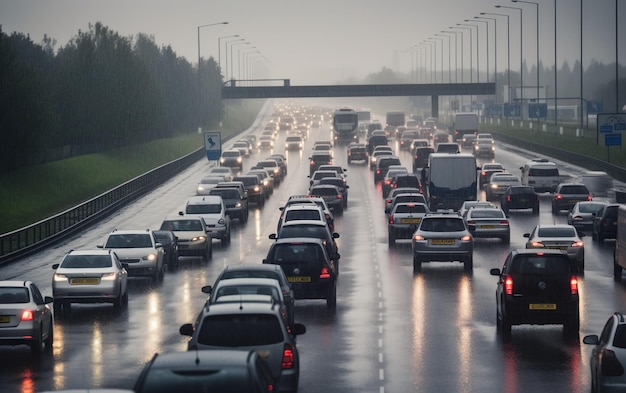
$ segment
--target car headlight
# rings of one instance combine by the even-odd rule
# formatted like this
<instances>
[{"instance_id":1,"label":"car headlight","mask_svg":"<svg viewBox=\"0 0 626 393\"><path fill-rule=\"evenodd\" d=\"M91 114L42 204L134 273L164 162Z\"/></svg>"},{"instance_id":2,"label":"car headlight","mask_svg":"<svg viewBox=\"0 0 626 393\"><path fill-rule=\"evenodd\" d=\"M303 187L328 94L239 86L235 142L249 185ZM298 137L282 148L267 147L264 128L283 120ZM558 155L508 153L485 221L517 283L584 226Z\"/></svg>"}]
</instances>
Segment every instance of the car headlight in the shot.
<instances>
[{"instance_id":1,"label":"car headlight","mask_svg":"<svg viewBox=\"0 0 626 393\"><path fill-rule=\"evenodd\" d=\"M157 259L157 255L156 253L152 253L148 255L142 257L142 260L151 260L149 261L155 260Z\"/></svg>"},{"instance_id":2,"label":"car headlight","mask_svg":"<svg viewBox=\"0 0 626 393\"><path fill-rule=\"evenodd\" d=\"M237 160L238 163L241 163L242 162L242 158L240 157L238 157Z\"/></svg>"},{"instance_id":3,"label":"car headlight","mask_svg":"<svg viewBox=\"0 0 626 393\"><path fill-rule=\"evenodd\" d=\"M56 282L62 282L67 280L67 276L63 274L54 274L53 279Z\"/></svg>"},{"instance_id":4,"label":"car headlight","mask_svg":"<svg viewBox=\"0 0 626 393\"><path fill-rule=\"evenodd\" d=\"M261 189L257 186L256 186L253 188L254 192L259 192L260 190Z\"/></svg>"},{"instance_id":5,"label":"car headlight","mask_svg":"<svg viewBox=\"0 0 626 393\"><path fill-rule=\"evenodd\" d=\"M241 203L239 202L238 201L235 205L236 208L238 208L242 207Z\"/></svg>"},{"instance_id":6,"label":"car headlight","mask_svg":"<svg viewBox=\"0 0 626 393\"><path fill-rule=\"evenodd\" d=\"M499 188L498 187L498 185L496 184L492 184L491 183L490 188L495 189Z\"/></svg>"},{"instance_id":7,"label":"car headlight","mask_svg":"<svg viewBox=\"0 0 626 393\"><path fill-rule=\"evenodd\" d=\"M225 224L225 220L222 218L221 217L218 221L218 224L223 225Z\"/></svg>"},{"instance_id":8,"label":"car headlight","mask_svg":"<svg viewBox=\"0 0 626 393\"><path fill-rule=\"evenodd\" d=\"M222 157L220 160L221 163L224 163L225 161L224 157L223 159Z\"/></svg>"},{"instance_id":9,"label":"car headlight","mask_svg":"<svg viewBox=\"0 0 626 393\"><path fill-rule=\"evenodd\" d=\"M192 242L198 241L202 241L206 240L206 236L196 236L191 239Z\"/></svg>"}]
</instances>

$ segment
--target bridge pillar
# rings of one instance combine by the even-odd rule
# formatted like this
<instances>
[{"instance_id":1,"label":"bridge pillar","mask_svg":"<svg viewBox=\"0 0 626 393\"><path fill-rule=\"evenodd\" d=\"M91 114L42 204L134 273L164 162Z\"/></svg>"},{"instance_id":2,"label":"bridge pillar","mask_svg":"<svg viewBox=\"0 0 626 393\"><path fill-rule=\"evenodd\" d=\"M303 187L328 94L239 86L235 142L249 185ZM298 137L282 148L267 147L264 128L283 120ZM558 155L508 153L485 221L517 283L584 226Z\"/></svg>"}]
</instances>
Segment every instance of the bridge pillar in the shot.
<instances>
[{"instance_id":1,"label":"bridge pillar","mask_svg":"<svg viewBox=\"0 0 626 393\"><path fill-rule=\"evenodd\" d=\"M431 116L437 118L439 117L438 111L439 109L439 104L438 100L439 96L435 95L432 95L431 98Z\"/></svg>"}]
</instances>

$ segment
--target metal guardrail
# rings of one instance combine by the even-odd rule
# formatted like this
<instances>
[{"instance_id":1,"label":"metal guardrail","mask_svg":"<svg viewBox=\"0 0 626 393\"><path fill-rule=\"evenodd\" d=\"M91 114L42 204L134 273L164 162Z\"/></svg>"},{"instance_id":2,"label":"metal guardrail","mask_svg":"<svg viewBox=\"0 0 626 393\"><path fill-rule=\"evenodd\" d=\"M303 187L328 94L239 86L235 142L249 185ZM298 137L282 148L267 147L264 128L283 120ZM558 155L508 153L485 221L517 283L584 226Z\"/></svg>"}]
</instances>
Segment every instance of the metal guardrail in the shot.
<instances>
[{"instance_id":1,"label":"metal guardrail","mask_svg":"<svg viewBox=\"0 0 626 393\"><path fill-rule=\"evenodd\" d=\"M4 234L0 236L0 264L31 254L57 241L73 234L95 221L112 213L150 191L199 160L206 156L205 149L201 148L189 154L128 181L117 187L78 205L53 216L23 228Z\"/></svg>"},{"instance_id":2,"label":"metal guardrail","mask_svg":"<svg viewBox=\"0 0 626 393\"><path fill-rule=\"evenodd\" d=\"M595 158L552 147L513 137L497 131L490 131L496 140L525 149L532 151L567 162L592 170L604 171L610 176L619 181L626 182L626 169Z\"/></svg>"}]
</instances>

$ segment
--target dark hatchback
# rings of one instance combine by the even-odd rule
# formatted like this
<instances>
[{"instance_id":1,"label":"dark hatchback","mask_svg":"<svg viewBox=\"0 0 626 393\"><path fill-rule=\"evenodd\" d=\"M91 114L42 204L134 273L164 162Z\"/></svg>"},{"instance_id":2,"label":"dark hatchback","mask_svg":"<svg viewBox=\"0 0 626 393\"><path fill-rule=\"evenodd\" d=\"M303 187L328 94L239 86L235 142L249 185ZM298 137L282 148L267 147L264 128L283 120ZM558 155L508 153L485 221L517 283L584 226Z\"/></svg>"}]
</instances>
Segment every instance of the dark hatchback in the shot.
<instances>
[{"instance_id":1,"label":"dark hatchback","mask_svg":"<svg viewBox=\"0 0 626 393\"><path fill-rule=\"evenodd\" d=\"M434 153L434 149L431 147L416 147L413 152L413 170L415 171L419 168L423 168L428 166L428 162L430 154Z\"/></svg>"},{"instance_id":2,"label":"dark hatchback","mask_svg":"<svg viewBox=\"0 0 626 393\"><path fill-rule=\"evenodd\" d=\"M321 165L332 165L333 158L330 152L315 152L309 157L310 165L310 172L309 176L312 176L314 172L318 170Z\"/></svg>"},{"instance_id":3,"label":"dark hatchback","mask_svg":"<svg viewBox=\"0 0 626 393\"><path fill-rule=\"evenodd\" d=\"M613 239L617 237L617 226L618 212L620 204L609 204L604 206L593 216L592 235L593 240L598 240L601 244L606 238Z\"/></svg>"},{"instance_id":4,"label":"dark hatchback","mask_svg":"<svg viewBox=\"0 0 626 393\"><path fill-rule=\"evenodd\" d=\"M533 214L539 214L539 205L540 207L539 195L535 192L533 187L527 186L509 186L501 197L501 208L507 215L511 209L517 210L518 209L532 209Z\"/></svg>"},{"instance_id":5,"label":"dark hatchback","mask_svg":"<svg viewBox=\"0 0 626 393\"><path fill-rule=\"evenodd\" d=\"M344 206L342 193L337 186L327 184L325 185L313 185L310 189L308 195L312 197L321 197L325 202L329 209L331 209L334 213L341 214L343 213Z\"/></svg>"},{"instance_id":6,"label":"dark hatchback","mask_svg":"<svg viewBox=\"0 0 626 393\"><path fill-rule=\"evenodd\" d=\"M368 161L368 156L366 146L365 144L353 144L348 147L347 152L347 163L350 164L356 161L363 161L366 165Z\"/></svg>"},{"instance_id":7,"label":"dark hatchback","mask_svg":"<svg viewBox=\"0 0 626 393\"><path fill-rule=\"evenodd\" d=\"M280 265L292 286L296 299L326 299L327 307L336 307L336 295L337 273L335 265L327 253L322 240L311 238L290 238L288 239L280 239L271 245L263 264L273 264Z\"/></svg>"},{"instance_id":8,"label":"dark hatchback","mask_svg":"<svg viewBox=\"0 0 626 393\"><path fill-rule=\"evenodd\" d=\"M168 268L177 267L178 265L178 239L172 231L162 230L154 230L154 234L156 241L162 245L164 252L164 261L168 266Z\"/></svg>"},{"instance_id":9,"label":"dark hatchback","mask_svg":"<svg viewBox=\"0 0 626 393\"><path fill-rule=\"evenodd\" d=\"M579 305L578 282L568 256L565 252L557 250L545 250L519 249L510 251L501 269L490 269L490 275L499 276L496 292L497 314L497 327L500 333L505 336L510 335L512 325L530 324L537 325L562 324L564 335L577 336L579 329Z\"/></svg>"}]
</instances>

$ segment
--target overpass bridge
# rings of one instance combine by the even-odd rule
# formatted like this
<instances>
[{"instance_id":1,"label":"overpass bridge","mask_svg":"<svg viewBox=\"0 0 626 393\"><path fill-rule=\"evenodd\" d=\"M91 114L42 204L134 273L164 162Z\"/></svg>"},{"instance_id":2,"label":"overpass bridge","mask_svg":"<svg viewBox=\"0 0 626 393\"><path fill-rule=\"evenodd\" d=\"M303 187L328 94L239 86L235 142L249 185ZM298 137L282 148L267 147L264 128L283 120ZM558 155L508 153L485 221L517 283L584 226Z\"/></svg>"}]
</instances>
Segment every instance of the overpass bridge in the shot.
<instances>
[{"instance_id":1,"label":"overpass bridge","mask_svg":"<svg viewBox=\"0 0 626 393\"><path fill-rule=\"evenodd\" d=\"M222 99L231 99L301 98L338 97L370 97L431 96L431 112L434 117L438 117L438 97L443 96L495 95L495 83L451 83L421 84L386 84L364 85L312 85L292 86L289 79L263 79L261 80L229 80L222 88ZM283 85L275 86L248 86L243 84L256 84L260 82L275 82L280 80Z\"/></svg>"}]
</instances>

